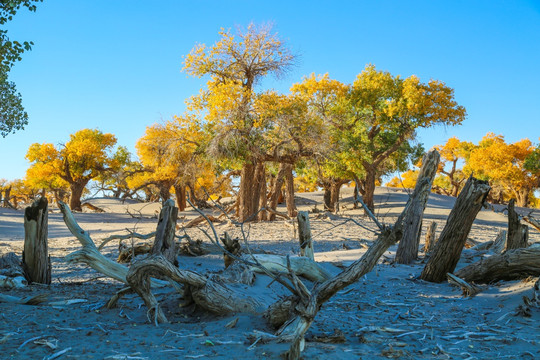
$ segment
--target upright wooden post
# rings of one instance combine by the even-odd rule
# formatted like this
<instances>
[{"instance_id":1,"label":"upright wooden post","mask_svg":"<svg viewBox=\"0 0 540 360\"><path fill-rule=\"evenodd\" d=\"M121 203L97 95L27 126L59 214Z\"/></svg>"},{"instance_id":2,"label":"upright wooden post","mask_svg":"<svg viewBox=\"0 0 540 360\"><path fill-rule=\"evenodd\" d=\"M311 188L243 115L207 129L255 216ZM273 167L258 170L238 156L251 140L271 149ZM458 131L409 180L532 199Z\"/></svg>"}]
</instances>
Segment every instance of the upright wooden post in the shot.
<instances>
[{"instance_id":1,"label":"upright wooden post","mask_svg":"<svg viewBox=\"0 0 540 360\"><path fill-rule=\"evenodd\" d=\"M446 280L446 274L453 272L459 260L463 248L473 223L485 200L490 189L489 183L470 177L458 197L445 226L441 233L430 258L423 270L420 277L423 280L433 282L441 282Z\"/></svg>"},{"instance_id":2,"label":"upright wooden post","mask_svg":"<svg viewBox=\"0 0 540 360\"><path fill-rule=\"evenodd\" d=\"M155 240L152 249L151 254L162 255L173 264L176 266L178 265L177 256L177 250L175 240L175 231L178 214L178 209L174 205L174 201L169 198L164 204L161 210L157 227Z\"/></svg>"},{"instance_id":3,"label":"upright wooden post","mask_svg":"<svg viewBox=\"0 0 540 360\"><path fill-rule=\"evenodd\" d=\"M424 252L427 254L431 252L432 251L434 247L436 242L436 238L435 238L437 226L437 222L434 221L433 220L428 228L426 235L425 240Z\"/></svg>"},{"instance_id":4,"label":"upright wooden post","mask_svg":"<svg viewBox=\"0 0 540 360\"><path fill-rule=\"evenodd\" d=\"M508 205L508 229L506 245L506 250L510 250L520 248L524 248L528 246L528 226L524 224L521 224L519 217L515 210L515 199L511 199Z\"/></svg>"},{"instance_id":5,"label":"upright wooden post","mask_svg":"<svg viewBox=\"0 0 540 360\"><path fill-rule=\"evenodd\" d=\"M297 216L298 222L298 228L300 247L300 255L310 258L312 260L314 260L314 253L313 244L310 227L309 217L309 213L306 211L300 211Z\"/></svg>"},{"instance_id":6,"label":"upright wooden post","mask_svg":"<svg viewBox=\"0 0 540 360\"><path fill-rule=\"evenodd\" d=\"M434 149L426 154L423 159L423 163L412 195L410 201L410 205L404 217L403 230L403 236L398 246L395 259L396 263L408 264L417 259L418 254L421 231L423 216L432 186L433 180L437 171L440 158L440 154Z\"/></svg>"},{"instance_id":7,"label":"upright wooden post","mask_svg":"<svg viewBox=\"0 0 540 360\"><path fill-rule=\"evenodd\" d=\"M23 267L27 275L29 281L38 283L47 284L51 284L51 267L48 252L47 235L48 237L48 202L45 197L41 197L30 206L25 209L24 221L25 237L24 248L22 256Z\"/></svg>"}]
</instances>

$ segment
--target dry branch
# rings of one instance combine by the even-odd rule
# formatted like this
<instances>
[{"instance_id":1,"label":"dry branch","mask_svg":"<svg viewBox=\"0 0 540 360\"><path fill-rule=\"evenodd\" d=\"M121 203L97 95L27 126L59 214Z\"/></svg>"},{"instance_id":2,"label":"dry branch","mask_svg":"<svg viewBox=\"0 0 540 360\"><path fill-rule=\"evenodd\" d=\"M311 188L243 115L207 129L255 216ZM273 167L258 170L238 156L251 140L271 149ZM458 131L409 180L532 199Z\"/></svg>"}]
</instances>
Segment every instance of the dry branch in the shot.
<instances>
[{"instance_id":1,"label":"dry branch","mask_svg":"<svg viewBox=\"0 0 540 360\"><path fill-rule=\"evenodd\" d=\"M190 228L200 224L201 223L205 222L208 218L211 222L221 222L221 220L217 217L215 217L211 215L206 215L206 219L205 217L201 215L191 220L182 227L186 228Z\"/></svg>"}]
</instances>

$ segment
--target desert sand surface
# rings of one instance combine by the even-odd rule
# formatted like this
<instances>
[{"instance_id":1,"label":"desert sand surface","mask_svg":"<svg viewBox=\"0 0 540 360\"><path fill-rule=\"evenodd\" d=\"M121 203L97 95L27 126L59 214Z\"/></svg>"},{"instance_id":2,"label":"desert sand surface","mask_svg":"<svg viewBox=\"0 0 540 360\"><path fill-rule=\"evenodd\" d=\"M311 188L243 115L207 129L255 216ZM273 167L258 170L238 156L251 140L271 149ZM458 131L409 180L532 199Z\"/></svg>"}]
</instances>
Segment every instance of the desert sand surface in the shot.
<instances>
[{"instance_id":1,"label":"desert sand surface","mask_svg":"<svg viewBox=\"0 0 540 360\"><path fill-rule=\"evenodd\" d=\"M147 320L147 308L136 293L123 297L116 308L107 309L102 306L124 285L98 273L86 265L65 263L64 256L82 247L66 227L58 208L49 212L49 248L52 265L52 285L34 285L15 290L0 289L3 294L21 297L48 294L49 301L80 300L68 305L49 304L36 306L0 303L0 359L49 359L62 351L60 359L279 359L290 344L253 342L252 331L274 332L261 316L242 314L217 316L193 307L180 307L181 298L171 287L154 292L171 323L155 326ZM382 257L375 269L356 283L341 291L322 307L306 336L305 359L540 359L540 310L534 309L531 317L515 316L516 309L522 302L522 297L530 295L535 278L518 281L504 281L482 286L482 292L471 298L462 296L462 290L447 283L434 284L418 279L426 261L424 252L420 252L418 261L411 265L393 264L396 246L392 246ZM322 193L297 193L297 209L310 211L311 230L315 244L315 258L334 274L361 256L375 239L376 226L352 205L352 189L345 187L337 214L322 213ZM75 213L75 218L98 245L110 234L127 234L126 229L145 234L155 230L161 205L97 198L88 201L106 211L102 213ZM279 219L274 222L261 222L244 225L251 251L285 255L299 253L296 226L290 221ZM23 211L0 208L0 255L11 251L21 255L24 240ZM377 217L386 224L393 224L408 199L408 192L378 187L375 200ZM469 237L475 244L493 240L499 231L507 228L507 217L503 214L484 209L478 215ZM430 221L438 222L437 235L442 231L455 199L432 193L424 216L422 240ZM198 257L178 256L180 267L203 273L223 270L222 255L217 253ZM255 284L261 298L275 299L288 293L281 286L260 275ZM491 254L486 251L464 249L457 269ZM214 225L220 235L226 231L233 237L241 237L240 228L230 221ZM118 257L118 241L112 241L103 248L102 253L113 260ZM210 242L198 228L185 230L191 238ZM196 217L197 213L192 209L180 213L179 225ZM530 228L530 242L540 242L540 233ZM233 328L226 327L233 319L239 319ZM538 209L532 216L540 217ZM518 209L528 213L531 209Z\"/></svg>"}]
</instances>

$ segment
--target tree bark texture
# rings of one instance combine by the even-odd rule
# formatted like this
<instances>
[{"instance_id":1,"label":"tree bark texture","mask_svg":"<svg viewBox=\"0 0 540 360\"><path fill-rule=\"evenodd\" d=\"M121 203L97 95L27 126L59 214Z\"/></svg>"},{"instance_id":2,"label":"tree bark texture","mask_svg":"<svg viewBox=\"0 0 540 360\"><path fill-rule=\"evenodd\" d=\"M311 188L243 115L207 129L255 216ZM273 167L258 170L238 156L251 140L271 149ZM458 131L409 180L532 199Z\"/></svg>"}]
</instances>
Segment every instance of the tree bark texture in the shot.
<instances>
[{"instance_id":1,"label":"tree bark texture","mask_svg":"<svg viewBox=\"0 0 540 360\"><path fill-rule=\"evenodd\" d=\"M440 235L437 243L428 262L421 273L421 279L432 282L441 282L446 280L446 274L454 271L473 223L485 200L490 189L489 183L470 177L458 197L445 226Z\"/></svg>"},{"instance_id":2,"label":"tree bark texture","mask_svg":"<svg viewBox=\"0 0 540 360\"><path fill-rule=\"evenodd\" d=\"M374 210L374 196L375 188L376 174L376 170L371 166L367 166L369 167L365 167L366 171L366 174L364 182L364 189L363 200L366 205L371 212L375 211Z\"/></svg>"},{"instance_id":3,"label":"tree bark texture","mask_svg":"<svg viewBox=\"0 0 540 360\"><path fill-rule=\"evenodd\" d=\"M403 231L403 236L398 246L395 259L396 262L402 264L409 264L417 258L418 254L422 224L423 216L432 186L433 180L437 171L440 158L440 154L435 150L431 150L424 157L415 188L411 196L411 200L410 205L404 218Z\"/></svg>"},{"instance_id":4,"label":"tree bark texture","mask_svg":"<svg viewBox=\"0 0 540 360\"><path fill-rule=\"evenodd\" d=\"M50 259L48 253L48 202L45 197L41 197L25 210L24 222L25 236L23 255L23 267L27 275L29 282L34 282L49 285L51 282L51 268Z\"/></svg>"},{"instance_id":5,"label":"tree bark texture","mask_svg":"<svg viewBox=\"0 0 540 360\"><path fill-rule=\"evenodd\" d=\"M279 166L278 173L274 182L272 192L270 198L269 206L272 210L276 210L278 204L282 193L282 189L284 181L285 173L287 168L285 163L280 163ZM274 221L276 217L276 213L271 213L269 217L269 221Z\"/></svg>"},{"instance_id":6,"label":"tree bark texture","mask_svg":"<svg viewBox=\"0 0 540 360\"><path fill-rule=\"evenodd\" d=\"M267 198L266 170L265 165L262 161L259 165L258 163L256 178L258 179L259 190L258 188L259 198L258 204L257 206L258 210L262 208L266 208L268 203ZM258 215L258 221L266 221L268 218L268 212L265 210L261 210Z\"/></svg>"},{"instance_id":7,"label":"tree bark texture","mask_svg":"<svg viewBox=\"0 0 540 360\"><path fill-rule=\"evenodd\" d=\"M174 189L175 189L176 198L177 206L179 211L183 211L185 210L187 206L186 199L186 185L184 184L177 184L179 185L175 185Z\"/></svg>"},{"instance_id":8,"label":"tree bark texture","mask_svg":"<svg viewBox=\"0 0 540 360\"><path fill-rule=\"evenodd\" d=\"M178 216L178 208L175 207L173 201L169 199L164 204L161 210L157 227L155 240L152 249L151 253L156 255L159 254L163 255L169 261L176 266L178 265L177 256L177 250L175 240L175 233L176 223Z\"/></svg>"},{"instance_id":9,"label":"tree bark texture","mask_svg":"<svg viewBox=\"0 0 540 360\"><path fill-rule=\"evenodd\" d=\"M298 229L300 248L300 256L304 256L309 258L314 261L314 250L310 227L309 214L307 211L300 211L297 216L298 222Z\"/></svg>"},{"instance_id":10,"label":"tree bark texture","mask_svg":"<svg viewBox=\"0 0 540 360\"><path fill-rule=\"evenodd\" d=\"M297 215L297 211L295 203L294 194L294 187L293 166L290 164L285 164L285 173L286 195L286 201L288 216L292 218Z\"/></svg>"},{"instance_id":11,"label":"tree bark texture","mask_svg":"<svg viewBox=\"0 0 540 360\"><path fill-rule=\"evenodd\" d=\"M527 247L528 245L528 226L524 224L521 224L519 217L515 210L515 199L511 199L508 205L508 228L506 246L506 250L509 250Z\"/></svg>"},{"instance_id":12,"label":"tree bark texture","mask_svg":"<svg viewBox=\"0 0 540 360\"><path fill-rule=\"evenodd\" d=\"M82 211L81 200L82 195L86 186L88 182L87 180L83 181L80 181L74 182L70 184L70 193L71 191L70 200L70 208L74 211Z\"/></svg>"},{"instance_id":13,"label":"tree bark texture","mask_svg":"<svg viewBox=\"0 0 540 360\"><path fill-rule=\"evenodd\" d=\"M489 283L501 280L511 280L522 279L531 276L540 276L540 247L531 247L529 248L524 248L509 250L503 253L489 257L467 266L456 272L455 275L468 282L485 283Z\"/></svg>"}]
</instances>

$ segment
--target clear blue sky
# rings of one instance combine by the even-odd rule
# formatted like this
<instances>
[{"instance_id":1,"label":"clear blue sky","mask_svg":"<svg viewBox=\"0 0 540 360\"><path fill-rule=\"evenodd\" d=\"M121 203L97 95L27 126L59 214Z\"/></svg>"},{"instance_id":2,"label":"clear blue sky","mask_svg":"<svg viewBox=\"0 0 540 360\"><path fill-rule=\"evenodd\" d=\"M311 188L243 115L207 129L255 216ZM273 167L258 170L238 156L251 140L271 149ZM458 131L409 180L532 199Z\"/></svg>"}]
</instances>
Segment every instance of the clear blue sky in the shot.
<instances>
[{"instance_id":1,"label":"clear blue sky","mask_svg":"<svg viewBox=\"0 0 540 360\"><path fill-rule=\"evenodd\" d=\"M405 77L415 74L423 80L438 79L455 89L455 98L468 110L468 117L462 126L419 131L418 139L427 149L455 135L464 140L477 142L488 132L503 134L510 143L526 137L537 143L540 132L540 0L489 1L245 1L222 1L44 0L34 14L22 9L6 27L12 39L34 41L35 45L12 70L11 77L22 94L29 117L27 128L0 140L0 178L23 178L28 164L24 158L29 145L34 142L65 143L71 134L82 128L96 128L116 135L119 143L134 152L134 144L144 133L146 126L169 119L185 110L184 100L199 91L205 80L190 78L182 72L182 57L197 43L212 44L218 39L218 29L272 21L275 29L300 57L300 64L284 79L261 84L283 92L310 73L322 74L328 72L331 77L349 84L368 62L380 69Z\"/></svg>"}]
</instances>

